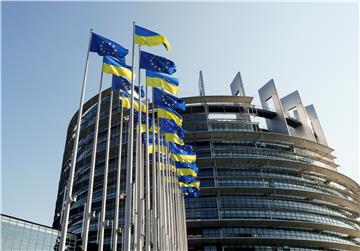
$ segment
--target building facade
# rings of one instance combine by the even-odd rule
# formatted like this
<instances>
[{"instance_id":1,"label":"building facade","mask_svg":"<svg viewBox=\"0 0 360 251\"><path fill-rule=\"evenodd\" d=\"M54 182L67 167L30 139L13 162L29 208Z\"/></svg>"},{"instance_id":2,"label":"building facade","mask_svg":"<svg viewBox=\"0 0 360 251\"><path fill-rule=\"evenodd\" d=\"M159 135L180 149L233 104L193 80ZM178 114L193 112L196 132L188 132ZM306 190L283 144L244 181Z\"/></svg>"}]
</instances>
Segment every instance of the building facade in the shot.
<instances>
[{"instance_id":1,"label":"building facade","mask_svg":"<svg viewBox=\"0 0 360 251\"><path fill-rule=\"evenodd\" d=\"M304 107L297 91L281 99L278 97L274 83L270 81L258 91L262 105L261 109L252 105L252 97L246 97L239 73L231 84L232 96L203 96L184 98L187 104L187 110L182 115L186 132L186 142L192 145L197 155L197 162L201 184L201 198L187 200L186 204L189 250L223 251L242 250L360 250L360 224L359 220L360 210L359 197L360 188L357 183L337 171L338 166L334 161L333 150L328 146L313 105ZM266 119L266 129L261 127L256 118Z\"/></svg>"},{"instance_id":2,"label":"building facade","mask_svg":"<svg viewBox=\"0 0 360 251\"><path fill-rule=\"evenodd\" d=\"M252 103L252 97L246 96L241 80L239 73L231 85L233 96L200 96L184 98L188 108L182 113L184 130L187 130L184 141L193 146L197 156L197 162L201 184L201 194L199 198L186 200L189 250L225 251L236 250L360 250L360 225L359 220L360 212L359 185L355 182L337 171L337 165L334 161L333 150L328 146L313 106L303 106L299 94L295 92L281 99L278 97L274 83L270 81L258 91L263 108L255 107ZM81 129L73 192L76 198L70 210L69 232L81 236L84 207L86 202L96 113L97 95L85 103L81 125ZM110 89L103 91L99 131L92 207L93 211L89 235L89 248L97 246L99 213L101 206ZM105 250L110 250L112 220L114 212L115 184L120 123L120 109L118 98L114 96L106 218L108 222L105 232ZM71 159L77 114L75 114L69 124L57 197L53 227L61 229L61 215ZM122 192L125 187L125 161L122 161ZM127 142L127 120L123 126L123 142ZM124 220L124 202L122 200L120 212L120 225ZM256 122L258 117L266 120L266 129ZM204 86L200 84L203 95L205 95ZM122 146L124 157L127 147Z\"/></svg>"},{"instance_id":3,"label":"building facade","mask_svg":"<svg viewBox=\"0 0 360 251\"><path fill-rule=\"evenodd\" d=\"M19 251L50 250L58 250L58 245L60 232L58 230L42 225L10 216L2 214L0 215L1 229L1 251ZM67 250L69 251L76 250L76 235L69 233L67 237Z\"/></svg>"}]
</instances>

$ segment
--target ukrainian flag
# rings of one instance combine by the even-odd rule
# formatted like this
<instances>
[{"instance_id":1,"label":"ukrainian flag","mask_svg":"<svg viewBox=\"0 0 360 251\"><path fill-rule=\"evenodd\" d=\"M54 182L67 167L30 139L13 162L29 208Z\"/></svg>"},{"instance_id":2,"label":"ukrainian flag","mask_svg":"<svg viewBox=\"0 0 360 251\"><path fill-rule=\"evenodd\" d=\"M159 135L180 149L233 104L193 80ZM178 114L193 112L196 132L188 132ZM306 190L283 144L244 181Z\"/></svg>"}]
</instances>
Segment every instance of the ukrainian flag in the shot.
<instances>
[{"instance_id":1,"label":"ukrainian flag","mask_svg":"<svg viewBox=\"0 0 360 251\"><path fill-rule=\"evenodd\" d=\"M189 168L193 170L194 170L197 174L199 170L198 167L197 167L195 162L175 162L175 165L177 169L185 168Z\"/></svg>"},{"instance_id":2,"label":"ukrainian flag","mask_svg":"<svg viewBox=\"0 0 360 251\"><path fill-rule=\"evenodd\" d=\"M182 139L176 134L169 133L165 133L165 141L167 142L171 142L175 143L179 145L184 145L183 139Z\"/></svg>"},{"instance_id":3,"label":"ukrainian flag","mask_svg":"<svg viewBox=\"0 0 360 251\"><path fill-rule=\"evenodd\" d=\"M182 126L182 119L180 115L176 112L170 108L158 108L158 112L157 110L158 116L159 118L171 120L175 122L178 126Z\"/></svg>"},{"instance_id":4,"label":"ukrainian flag","mask_svg":"<svg viewBox=\"0 0 360 251\"><path fill-rule=\"evenodd\" d=\"M163 44L166 49L167 50L171 50L170 44L166 37L157 33L139 26L135 25L135 43L137 44L151 46L155 46Z\"/></svg>"},{"instance_id":5,"label":"ukrainian flag","mask_svg":"<svg viewBox=\"0 0 360 251\"><path fill-rule=\"evenodd\" d=\"M127 66L124 64L123 64L117 59L113 57L109 56L104 56L103 59L103 64L102 71L106 73L118 76L123 76L129 79L131 79L132 75L132 71L129 69L132 67Z\"/></svg>"},{"instance_id":6,"label":"ukrainian flag","mask_svg":"<svg viewBox=\"0 0 360 251\"><path fill-rule=\"evenodd\" d=\"M150 129L149 128L149 132L154 133L159 133L159 127L155 125L152 125Z\"/></svg>"},{"instance_id":7,"label":"ukrainian flag","mask_svg":"<svg viewBox=\"0 0 360 251\"><path fill-rule=\"evenodd\" d=\"M172 159L173 161L182 162L195 162L196 160L196 155L184 154L172 154Z\"/></svg>"},{"instance_id":8,"label":"ukrainian flag","mask_svg":"<svg viewBox=\"0 0 360 251\"><path fill-rule=\"evenodd\" d=\"M189 168L177 168L177 175L180 176L192 176L197 177L197 171L196 173L193 169Z\"/></svg>"},{"instance_id":9,"label":"ukrainian flag","mask_svg":"<svg viewBox=\"0 0 360 251\"><path fill-rule=\"evenodd\" d=\"M183 182L179 182L180 189L181 188L186 188L191 187L199 189L200 185L200 181L194 181L194 182L187 184Z\"/></svg>"},{"instance_id":10,"label":"ukrainian flag","mask_svg":"<svg viewBox=\"0 0 360 251\"><path fill-rule=\"evenodd\" d=\"M131 108L131 98L129 93L127 92L122 92L120 98L120 99L122 103L123 108L127 109ZM139 111L139 102L135 97L134 99L134 109L137 111ZM141 111L144 113L146 113L146 105L143 103L141 103Z\"/></svg>"},{"instance_id":11,"label":"ukrainian flag","mask_svg":"<svg viewBox=\"0 0 360 251\"><path fill-rule=\"evenodd\" d=\"M166 146L160 146L160 153L165 154L166 152ZM149 147L149 153L153 153L154 152L153 147L154 146L150 144ZM155 152L158 152L159 150L159 149L158 145L155 145Z\"/></svg>"},{"instance_id":12,"label":"ukrainian flag","mask_svg":"<svg viewBox=\"0 0 360 251\"><path fill-rule=\"evenodd\" d=\"M152 71L146 70L146 84L147 86L156 87L160 88L172 94L177 94L179 90L179 83L178 79L174 78L158 73Z\"/></svg>"}]
</instances>

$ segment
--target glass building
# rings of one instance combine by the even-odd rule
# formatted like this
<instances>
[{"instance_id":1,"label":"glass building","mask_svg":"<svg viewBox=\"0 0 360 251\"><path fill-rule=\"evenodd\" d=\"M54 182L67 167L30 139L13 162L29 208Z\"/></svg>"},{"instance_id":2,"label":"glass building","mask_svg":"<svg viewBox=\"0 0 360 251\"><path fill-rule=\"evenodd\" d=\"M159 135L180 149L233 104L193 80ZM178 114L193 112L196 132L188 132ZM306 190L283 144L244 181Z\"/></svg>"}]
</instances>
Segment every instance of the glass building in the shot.
<instances>
[{"instance_id":1,"label":"glass building","mask_svg":"<svg viewBox=\"0 0 360 251\"><path fill-rule=\"evenodd\" d=\"M338 172L332 148L328 146L313 105L304 107L297 91L281 99L277 95L275 84L271 80L259 90L262 107L255 107L252 103L253 98L245 95L239 73L231 84L232 95L224 96L206 96L201 82L201 96L184 98L188 107L183 114L183 125L186 130L185 141L194 147L197 154L197 162L201 184L201 196L196 199L189 199L186 203L189 250L225 251L236 250L360 250L360 205L359 184ZM84 210L87 196L97 103L97 95L84 104L73 192L77 199L71 206L68 232L81 235ZM110 91L109 89L102 92L102 102L98 140L92 209L93 215L90 223L89 248L97 246L98 222L102 199L103 179ZM114 213L115 183L120 122L120 109L118 98L114 95L106 218L108 222L105 231L105 250L110 250L112 218ZM58 190L53 227L57 229L61 227L61 216L71 160L77 117L77 112L69 123ZM125 188L126 161L122 161L122 192ZM124 220L124 201L122 201L120 211L120 226ZM123 142L127 142L127 120L123 128ZM259 118L265 120L266 126L258 123ZM126 156L126 148L124 144L122 156ZM127 110L123 115L127 118Z\"/></svg>"},{"instance_id":2,"label":"glass building","mask_svg":"<svg viewBox=\"0 0 360 251\"><path fill-rule=\"evenodd\" d=\"M350 178L343 175L336 170L338 166L334 161L333 149L328 146L313 105L303 107L298 91L279 100L274 83L270 81L258 91L262 105L261 109L252 105L252 98L245 95L239 73L231 84L232 96L201 96L184 98L187 104L187 110L183 114L183 126L186 131L186 142L192 145L197 154L197 162L201 184L201 198L187 200L186 204L189 250L225 251L236 250L360 250L360 222L359 185ZM258 124L265 119L266 125Z\"/></svg>"},{"instance_id":3,"label":"glass building","mask_svg":"<svg viewBox=\"0 0 360 251\"><path fill-rule=\"evenodd\" d=\"M1 220L1 251L33 251L37 250L41 251L58 250L59 231L55 229L35 223L27 221L13 217L7 215L1 214L0 218ZM67 239L67 250L71 251L76 249L76 236L73 234L68 234Z\"/></svg>"}]
</instances>

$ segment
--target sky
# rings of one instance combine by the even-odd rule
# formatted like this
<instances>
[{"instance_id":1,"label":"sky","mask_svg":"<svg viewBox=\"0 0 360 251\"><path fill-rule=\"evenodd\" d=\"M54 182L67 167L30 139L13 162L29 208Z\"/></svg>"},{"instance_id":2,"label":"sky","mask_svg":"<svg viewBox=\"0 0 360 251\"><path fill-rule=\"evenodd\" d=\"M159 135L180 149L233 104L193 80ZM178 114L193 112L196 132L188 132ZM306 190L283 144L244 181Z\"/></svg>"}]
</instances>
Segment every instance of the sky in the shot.
<instances>
[{"instance_id":1,"label":"sky","mask_svg":"<svg viewBox=\"0 0 360 251\"><path fill-rule=\"evenodd\" d=\"M176 61L178 72L174 75L181 80L180 96L198 95L199 70L203 71L206 95L230 94L229 85L237 72L241 72L246 94L255 97L254 102L259 106L258 89L270 79L274 79L280 98L298 89L305 105L314 104L328 143L334 149L341 172L360 182L358 153L359 149L359 86L359 15L357 3L219 3L101 2L2 2L1 36L2 87L1 91L2 147L2 213L48 225L52 222L68 123L78 107L90 27L96 32L112 39L131 50L132 21L166 35L171 43L173 50L168 52L161 47L145 48L149 52L164 56ZM96 95L99 81L101 61L99 56L91 54L86 99ZM110 86L109 76L104 78L105 88Z\"/></svg>"}]
</instances>

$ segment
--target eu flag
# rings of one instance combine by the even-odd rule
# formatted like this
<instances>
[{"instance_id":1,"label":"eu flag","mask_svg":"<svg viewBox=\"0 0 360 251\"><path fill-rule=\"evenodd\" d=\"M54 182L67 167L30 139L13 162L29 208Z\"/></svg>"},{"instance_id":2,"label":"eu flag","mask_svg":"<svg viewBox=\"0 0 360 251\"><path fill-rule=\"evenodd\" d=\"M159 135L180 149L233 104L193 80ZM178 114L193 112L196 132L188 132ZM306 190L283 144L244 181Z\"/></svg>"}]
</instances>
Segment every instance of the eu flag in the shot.
<instances>
[{"instance_id":1,"label":"eu flag","mask_svg":"<svg viewBox=\"0 0 360 251\"><path fill-rule=\"evenodd\" d=\"M165 107L169 107L173 109L182 110L184 111L186 109L185 106L185 102L181 99L162 90L158 88L153 88L154 100L154 104L158 106Z\"/></svg>"},{"instance_id":2,"label":"eu flag","mask_svg":"<svg viewBox=\"0 0 360 251\"><path fill-rule=\"evenodd\" d=\"M115 57L124 61L123 63L125 63L125 61L124 57L128 54L128 50L124 48L120 45L113 41L97 34L96 33L92 33L91 43L90 47L90 51L98 53L98 55L103 56L111 56Z\"/></svg>"},{"instance_id":3,"label":"eu flag","mask_svg":"<svg viewBox=\"0 0 360 251\"><path fill-rule=\"evenodd\" d=\"M113 75L112 78L112 88L117 91L121 90L126 91L130 91L131 89L131 83L126 78L119 76ZM141 97L144 98L145 96L145 94L143 86L141 88ZM135 91L138 95L139 93L139 88L138 86L134 86Z\"/></svg>"},{"instance_id":4,"label":"eu flag","mask_svg":"<svg viewBox=\"0 0 360 251\"><path fill-rule=\"evenodd\" d=\"M193 149L192 146L188 145L183 145L183 146L170 142L169 145L169 147L172 153L179 154L191 154L193 153Z\"/></svg>"},{"instance_id":5,"label":"eu flag","mask_svg":"<svg viewBox=\"0 0 360 251\"><path fill-rule=\"evenodd\" d=\"M164 119L160 119L159 122L160 122L160 126L161 130L165 133L170 133L177 134L180 138L184 138L184 136L185 130L181 127L176 124L176 123L171 120Z\"/></svg>"},{"instance_id":6,"label":"eu flag","mask_svg":"<svg viewBox=\"0 0 360 251\"><path fill-rule=\"evenodd\" d=\"M140 53L140 68L145 69L156 72L164 73L172 75L176 70L176 66L174 62L168 59L149 53L142 51Z\"/></svg>"},{"instance_id":7,"label":"eu flag","mask_svg":"<svg viewBox=\"0 0 360 251\"><path fill-rule=\"evenodd\" d=\"M183 183L188 184L194 182L198 181L197 180L196 177L189 175L185 175L187 176L182 176L178 177L178 181Z\"/></svg>"}]
</instances>

